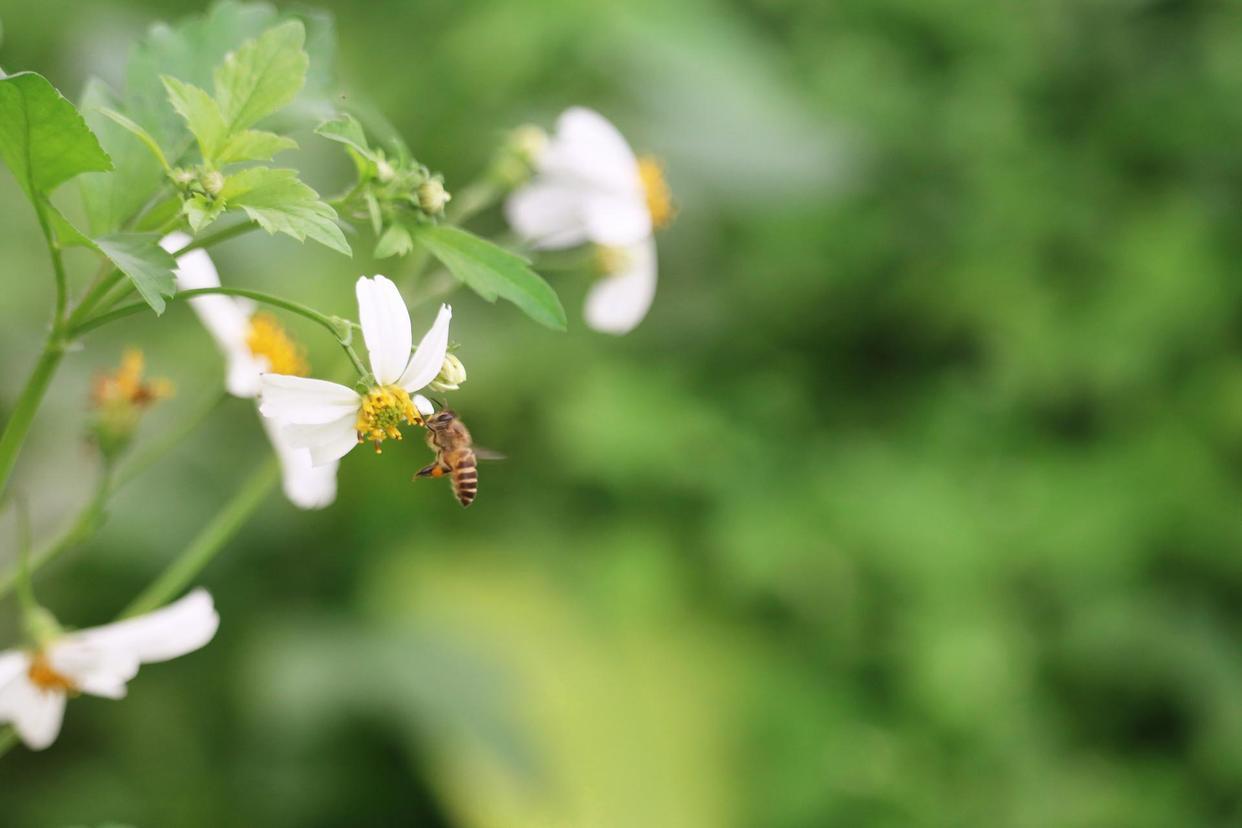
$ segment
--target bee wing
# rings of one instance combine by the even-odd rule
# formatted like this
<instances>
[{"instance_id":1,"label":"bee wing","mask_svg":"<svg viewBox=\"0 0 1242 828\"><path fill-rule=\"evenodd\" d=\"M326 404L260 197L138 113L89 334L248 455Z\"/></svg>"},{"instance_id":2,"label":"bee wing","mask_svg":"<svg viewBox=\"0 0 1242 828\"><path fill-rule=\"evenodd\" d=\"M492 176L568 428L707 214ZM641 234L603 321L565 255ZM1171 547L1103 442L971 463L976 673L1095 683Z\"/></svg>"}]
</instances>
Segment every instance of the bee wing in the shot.
<instances>
[{"instance_id":1,"label":"bee wing","mask_svg":"<svg viewBox=\"0 0 1242 828\"><path fill-rule=\"evenodd\" d=\"M477 459L481 460L496 461L500 461L508 459L505 454L485 448L481 448L476 446L473 451Z\"/></svg>"}]
</instances>

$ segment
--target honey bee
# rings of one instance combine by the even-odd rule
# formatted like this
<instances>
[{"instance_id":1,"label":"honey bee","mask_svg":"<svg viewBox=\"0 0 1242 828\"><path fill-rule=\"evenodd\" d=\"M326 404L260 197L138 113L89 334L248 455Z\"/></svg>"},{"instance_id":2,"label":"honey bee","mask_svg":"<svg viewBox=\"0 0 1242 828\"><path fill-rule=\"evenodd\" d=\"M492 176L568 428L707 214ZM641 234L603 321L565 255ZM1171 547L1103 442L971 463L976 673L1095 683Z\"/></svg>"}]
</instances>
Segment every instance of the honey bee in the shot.
<instances>
[{"instance_id":1,"label":"honey bee","mask_svg":"<svg viewBox=\"0 0 1242 828\"><path fill-rule=\"evenodd\" d=\"M416 472L415 478L438 478L450 474L455 496L464 508L472 503L477 493L477 463L479 459L503 459L501 455L481 449L475 449L470 432L453 410L444 409L426 419L427 443L436 453L435 461Z\"/></svg>"}]
</instances>

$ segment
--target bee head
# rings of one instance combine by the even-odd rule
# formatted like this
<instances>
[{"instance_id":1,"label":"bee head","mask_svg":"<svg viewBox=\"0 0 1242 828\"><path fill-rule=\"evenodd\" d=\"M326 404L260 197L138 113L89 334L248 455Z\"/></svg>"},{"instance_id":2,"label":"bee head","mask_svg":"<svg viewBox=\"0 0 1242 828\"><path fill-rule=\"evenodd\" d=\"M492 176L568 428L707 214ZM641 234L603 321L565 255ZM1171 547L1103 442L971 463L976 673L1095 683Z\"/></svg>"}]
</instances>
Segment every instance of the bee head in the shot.
<instances>
[{"instance_id":1,"label":"bee head","mask_svg":"<svg viewBox=\"0 0 1242 828\"><path fill-rule=\"evenodd\" d=\"M456 419L456 413L450 409L442 409L427 420L429 426L434 427L445 427Z\"/></svg>"}]
</instances>

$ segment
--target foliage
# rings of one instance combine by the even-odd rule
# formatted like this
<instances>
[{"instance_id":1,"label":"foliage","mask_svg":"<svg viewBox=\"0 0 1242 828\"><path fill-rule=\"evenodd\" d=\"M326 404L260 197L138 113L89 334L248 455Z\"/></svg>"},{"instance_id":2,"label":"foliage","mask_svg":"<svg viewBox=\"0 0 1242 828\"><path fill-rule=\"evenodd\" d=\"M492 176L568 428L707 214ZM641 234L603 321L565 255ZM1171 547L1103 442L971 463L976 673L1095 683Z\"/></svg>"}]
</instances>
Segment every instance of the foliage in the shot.
<instances>
[{"instance_id":1,"label":"foliage","mask_svg":"<svg viewBox=\"0 0 1242 828\"><path fill-rule=\"evenodd\" d=\"M273 501L207 573L227 622L200 661L152 673L124 705L83 702L56 753L0 762L0 799L15 824L507 825L556 817L575 825L750 825L1205 826L1237 823L1242 775L1238 446L1242 444L1242 365L1237 358L1236 288L1238 20L1224 7L1192 2L981 3L895 0L565 4L407 4L340 4L349 100L370 96L452 188L487 160L494 132L583 101L606 110L667 163L683 217L661 241L661 289L649 320L621 343L582 332L573 312L585 287L568 274L547 273L571 313L566 340L477 301L454 317L472 378L458 397L477 439L512 459L482 466L480 498L465 517L441 510L449 495L360 455L344 466L340 506L311 519ZM107 528L40 586L79 625L105 619L175 553L168 543L206 522L263 444L241 402L118 501ZM157 78L163 73L208 90L223 54L278 22L274 8L221 4L196 22L167 26L145 38L118 107L178 160L192 141ZM349 274L409 266L370 256L394 223L362 199L347 213L357 262L248 238L218 252L219 265L273 288L295 273L299 300L345 308ZM77 89L81 43L34 6L6 12L3 66L42 66L63 90ZM158 329L163 361L194 407L195 379L219 370L199 331L170 329L162 318L99 334L109 348ZM41 273L42 251L18 186L0 180L12 273ZM357 158L313 158L315 134L261 125L300 144L279 158L317 184L358 174ZM81 448L68 444L23 475L23 489L80 495ZM361 107L358 133L339 113L319 111L302 126L331 120L361 148L400 155ZM16 279L6 312L28 329L48 303L45 286ZM164 176L141 142L105 132L84 103L81 111L119 170L122 139L148 158L145 202ZM81 393L53 395L39 434L74 434ZM513 334L503 349L472 344L481 331ZM136 508L169 492L188 494L158 512ZM85 356L65 375L83 382L99 363ZM131 3L134 19L168 15L153 3ZM3 340L17 359L30 354L12 331ZM421 457L409 440L384 456ZM45 502L35 527L61 513Z\"/></svg>"}]
</instances>

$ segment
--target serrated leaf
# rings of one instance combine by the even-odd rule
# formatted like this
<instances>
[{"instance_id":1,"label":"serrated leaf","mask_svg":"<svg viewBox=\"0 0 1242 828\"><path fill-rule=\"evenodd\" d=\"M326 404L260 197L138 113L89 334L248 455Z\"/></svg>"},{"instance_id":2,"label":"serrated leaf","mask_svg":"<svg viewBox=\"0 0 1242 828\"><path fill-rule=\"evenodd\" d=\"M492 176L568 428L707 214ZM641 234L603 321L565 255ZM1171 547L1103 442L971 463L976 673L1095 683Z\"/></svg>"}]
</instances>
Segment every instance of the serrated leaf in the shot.
<instances>
[{"instance_id":1,"label":"serrated leaf","mask_svg":"<svg viewBox=\"0 0 1242 828\"><path fill-rule=\"evenodd\" d=\"M362 126L352 115L345 113L316 127L315 132L326 138L349 146L364 157L373 162L378 160L369 146Z\"/></svg>"},{"instance_id":2,"label":"serrated leaf","mask_svg":"<svg viewBox=\"0 0 1242 828\"><path fill-rule=\"evenodd\" d=\"M118 105L116 97L101 80L90 79L82 97L83 115L112 159L115 168L113 173L85 173L77 179L90 232L98 236L115 232L145 206L162 181L161 160L154 153L160 153L158 145L142 128L111 108Z\"/></svg>"},{"instance_id":3,"label":"serrated leaf","mask_svg":"<svg viewBox=\"0 0 1242 828\"><path fill-rule=\"evenodd\" d=\"M562 331L566 329L566 315L557 295L550 285L531 269L527 260L469 232L446 225L421 225L415 228L417 239L459 279L488 301L503 298L513 303L534 320L550 328Z\"/></svg>"},{"instance_id":4,"label":"serrated leaf","mask_svg":"<svg viewBox=\"0 0 1242 828\"><path fill-rule=\"evenodd\" d=\"M259 130L244 130L227 138L213 160L220 165L244 161L270 160L279 152L297 148L297 143L293 139L273 133Z\"/></svg>"},{"instance_id":5,"label":"serrated leaf","mask_svg":"<svg viewBox=\"0 0 1242 828\"><path fill-rule=\"evenodd\" d=\"M156 234L115 234L94 239L94 244L110 261L130 279L142 297L157 314L162 314L166 306L165 298L175 295L174 258L158 244L160 236Z\"/></svg>"},{"instance_id":6,"label":"serrated leaf","mask_svg":"<svg viewBox=\"0 0 1242 828\"><path fill-rule=\"evenodd\" d=\"M124 112L153 133L170 158L178 158L189 145L189 136L180 117L170 108L160 75L169 75L207 90L214 86L213 72L230 51L238 49L246 40L256 38L281 20L295 17L304 21L307 31L305 48L311 61L305 85L294 104L273 116L271 127L278 131L312 126L333 111L335 46L335 35L331 15L320 11L277 12L269 3L241 3L228 0L212 3L207 14L190 17L172 26L156 25L132 52L127 68L127 89Z\"/></svg>"},{"instance_id":7,"label":"serrated leaf","mask_svg":"<svg viewBox=\"0 0 1242 828\"><path fill-rule=\"evenodd\" d=\"M204 196L196 194L186 199L181 206L181 212L186 218L192 232L196 235L217 219L226 210L226 205L221 201L212 201Z\"/></svg>"},{"instance_id":8,"label":"serrated leaf","mask_svg":"<svg viewBox=\"0 0 1242 828\"><path fill-rule=\"evenodd\" d=\"M197 141L203 158L209 162L215 158L220 148L228 136L229 130L218 104L205 90L170 76L162 76L162 80L173 108L180 114Z\"/></svg>"},{"instance_id":9,"label":"serrated leaf","mask_svg":"<svg viewBox=\"0 0 1242 828\"><path fill-rule=\"evenodd\" d=\"M268 233L285 233L300 241L310 238L347 255L352 255L350 247L336 221L336 213L330 206L321 201L317 192L298 179L296 170L256 167L241 171L228 177L219 197L231 207L240 207Z\"/></svg>"},{"instance_id":10,"label":"serrated leaf","mask_svg":"<svg viewBox=\"0 0 1242 828\"><path fill-rule=\"evenodd\" d=\"M413 241L408 230L400 224L393 224L387 228L377 242L374 251L374 256L380 259L395 256L404 256L412 250Z\"/></svg>"},{"instance_id":11,"label":"serrated leaf","mask_svg":"<svg viewBox=\"0 0 1242 828\"><path fill-rule=\"evenodd\" d=\"M42 76L30 71L0 78L0 155L32 202L50 192L63 182L85 172L105 172L112 169L112 162L75 107L67 100Z\"/></svg>"},{"instance_id":12,"label":"serrated leaf","mask_svg":"<svg viewBox=\"0 0 1242 828\"><path fill-rule=\"evenodd\" d=\"M229 132L235 132L246 128L293 101L305 81L309 58L303 47L305 40L305 28L299 20L291 20L267 30L259 38L247 42L235 52L229 54L214 74L216 97Z\"/></svg>"}]
</instances>

